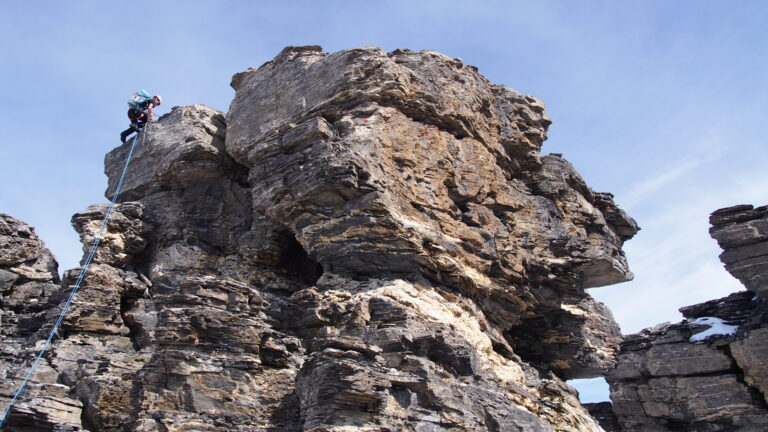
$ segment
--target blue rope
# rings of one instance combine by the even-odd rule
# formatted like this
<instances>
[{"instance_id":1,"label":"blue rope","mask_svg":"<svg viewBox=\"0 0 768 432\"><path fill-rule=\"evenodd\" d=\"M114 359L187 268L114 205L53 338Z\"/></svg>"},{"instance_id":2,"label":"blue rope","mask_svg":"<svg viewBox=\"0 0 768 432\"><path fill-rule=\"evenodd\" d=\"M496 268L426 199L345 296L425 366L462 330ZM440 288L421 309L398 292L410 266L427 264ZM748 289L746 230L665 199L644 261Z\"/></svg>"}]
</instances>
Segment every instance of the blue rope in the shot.
<instances>
[{"instance_id":1,"label":"blue rope","mask_svg":"<svg viewBox=\"0 0 768 432\"><path fill-rule=\"evenodd\" d=\"M95 253L106 230L112 213L122 187L134 149L138 140L138 135L133 141L120 178L116 188L99 233L93 243L78 277L61 312L48 337L43 347L40 351L25 378L13 397L0 420L0 428L2 428L6 421L12 407L30 380L57 332L77 292L94 257ZM141 139L143 147L148 130L148 124L146 128L143 132Z\"/></svg>"}]
</instances>

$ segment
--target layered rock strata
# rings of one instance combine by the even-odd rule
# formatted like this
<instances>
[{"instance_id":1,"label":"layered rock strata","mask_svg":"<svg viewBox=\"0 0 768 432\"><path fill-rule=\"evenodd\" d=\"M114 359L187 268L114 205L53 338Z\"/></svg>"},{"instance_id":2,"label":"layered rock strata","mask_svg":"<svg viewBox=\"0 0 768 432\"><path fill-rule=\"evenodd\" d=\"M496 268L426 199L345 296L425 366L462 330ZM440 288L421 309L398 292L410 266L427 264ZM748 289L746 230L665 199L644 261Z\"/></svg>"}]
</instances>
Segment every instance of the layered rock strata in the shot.
<instances>
[{"instance_id":1,"label":"layered rock strata","mask_svg":"<svg viewBox=\"0 0 768 432\"><path fill-rule=\"evenodd\" d=\"M765 242L765 232L761 225L765 218L765 207L738 206L715 211L710 218L713 226L710 232L725 250L721 257L727 269L754 291L744 291L719 299L680 309L686 320L676 324L665 324L625 337L616 367L608 376L613 407L624 431L737 431L768 431L768 300L756 294L762 292L766 272L761 266L760 242Z\"/></svg>"},{"instance_id":2,"label":"layered rock strata","mask_svg":"<svg viewBox=\"0 0 768 432\"><path fill-rule=\"evenodd\" d=\"M539 156L549 122L540 101L487 81L475 68L437 53L363 48L328 54L315 47L289 48L265 65L233 76L234 100L227 115L202 106L177 107L150 126L145 145L137 149L121 195L124 200L103 251L87 276L82 295L48 358L51 376L80 415L72 430L415 431L465 430L600 431L564 379L598 376L613 367L621 335L608 310L584 290L631 279L621 247L639 229L607 193L594 193L561 155ZM129 148L126 144L107 154L108 196L112 196ZM91 208L73 219L85 242L90 241L100 210ZM19 410L15 422L28 418Z\"/></svg>"},{"instance_id":3,"label":"layered rock strata","mask_svg":"<svg viewBox=\"0 0 768 432\"><path fill-rule=\"evenodd\" d=\"M710 216L711 227L710 234L718 243L723 250L720 258L728 272L738 279L749 290L764 298L768 298L768 206L755 208L751 205L741 205L718 210Z\"/></svg>"},{"instance_id":4,"label":"layered rock strata","mask_svg":"<svg viewBox=\"0 0 768 432\"><path fill-rule=\"evenodd\" d=\"M596 419L605 432L621 432L621 427L619 423L618 418L613 410L612 402L600 402L598 403L585 403L584 406L592 416L592 417Z\"/></svg>"},{"instance_id":5,"label":"layered rock strata","mask_svg":"<svg viewBox=\"0 0 768 432\"><path fill-rule=\"evenodd\" d=\"M27 372L24 360L32 359L37 354L35 341L39 341L38 332L45 329L48 312L57 303L54 299L59 289L59 275L54 257L37 235L34 229L27 224L8 215L0 213L0 333L2 337L0 345L0 400L2 413ZM11 420L19 425L19 429L28 427L39 430L52 429L55 425L78 426L82 402L67 397L69 388L60 384L51 375L49 365L45 361L41 367L41 373L35 376L30 386L35 399L19 405L17 410L11 414Z\"/></svg>"}]
</instances>

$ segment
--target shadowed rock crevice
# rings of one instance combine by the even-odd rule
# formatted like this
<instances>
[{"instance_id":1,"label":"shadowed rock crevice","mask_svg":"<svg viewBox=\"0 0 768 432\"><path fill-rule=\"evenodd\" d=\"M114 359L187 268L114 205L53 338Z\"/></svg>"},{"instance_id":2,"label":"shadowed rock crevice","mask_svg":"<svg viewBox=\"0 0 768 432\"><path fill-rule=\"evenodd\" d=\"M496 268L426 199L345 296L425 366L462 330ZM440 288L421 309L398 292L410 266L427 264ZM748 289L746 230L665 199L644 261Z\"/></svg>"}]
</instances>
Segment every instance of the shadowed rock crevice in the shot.
<instances>
[{"instance_id":1,"label":"shadowed rock crevice","mask_svg":"<svg viewBox=\"0 0 768 432\"><path fill-rule=\"evenodd\" d=\"M751 396L752 402L765 411L768 416L768 395L764 394L759 387L756 386L753 378L749 380L748 373L741 368L738 361L734 356L731 349L731 345L725 344L716 347L731 359L731 370L733 370L736 380L747 388Z\"/></svg>"},{"instance_id":2,"label":"shadowed rock crevice","mask_svg":"<svg viewBox=\"0 0 768 432\"><path fill-rule=\"evenodd\" d=\"M269 426L264 430L267 432L302 432L302 427L301 414L298 399L296 395L292 393L284 397L272 414L269 420Z\"/></svg>"},{"instance_id":3,"label":"shadowed rock crevice","mask_svg":"<svg viewBox=\"0 0 768 432\"><path fill-rule=\"evenodd\" d=\"M559 309L548 308L536 310L532 318L523 320L520 325L504 334L517 355L527 361L550 370L565 380L602 376L613 367L615 360L612 351L602 351L594 347L612 346L621 340L621 333L610 312L605 306L588 297L572 303L566 302L562 303ZM570 329L572 333L570 337L564 337L561 329Z\"/></svg>"},{"instance_id":4,"label":"shadowed rock crevice","mask_svg":"<svg viewBox=\"0 0 768 432\"><path fill-rule=\"evenodd\" d=\"M323 275L323 269L321 265L315 261L311 259L306 251L291 232L287 230L281 230L276 233L273 241L277 244L280 249L278 260L276 268L284 272L286 278L292 281L301 283L308 286L314 285L317 280Z\"/></svg>"},{"instance_id":5,"label":"shadowed rock crevice","mask_svg":"<svg viewBox=\"0 0 768 432\"><path fill-rule=\"evenodd\" d=\"M122 297L120 304L120 315L129 331L128 335L133 345L135 351L139 351L143 345L140 340L141 336L141 325L132 319L131 312L135 310L136 299L134 298Z\"/></svg>"}]
</instances>

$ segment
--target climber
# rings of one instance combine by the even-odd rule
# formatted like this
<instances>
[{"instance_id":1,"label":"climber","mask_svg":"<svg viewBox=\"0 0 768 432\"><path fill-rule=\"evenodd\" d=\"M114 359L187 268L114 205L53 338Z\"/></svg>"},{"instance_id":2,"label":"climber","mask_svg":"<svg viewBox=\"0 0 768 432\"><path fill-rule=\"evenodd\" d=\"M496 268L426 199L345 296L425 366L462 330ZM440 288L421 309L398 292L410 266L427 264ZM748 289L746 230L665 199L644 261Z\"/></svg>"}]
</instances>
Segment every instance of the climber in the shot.
<instances>
[{"instance_id":1,"label":"climber","mask_svg":"<svg viewBox=\"0 0 768 432\"><path fill-rule=\"evenodd\" d=\"M162 101L160 95L149 96L144 90L140 90L132 96L129 102L128 118L131 122L129 128L120 134L121 142L125 143L128 136L134 132L138 132L144 127L146 123L152 120L153 108L161 105Z\"/></svg>"}]
</instances>

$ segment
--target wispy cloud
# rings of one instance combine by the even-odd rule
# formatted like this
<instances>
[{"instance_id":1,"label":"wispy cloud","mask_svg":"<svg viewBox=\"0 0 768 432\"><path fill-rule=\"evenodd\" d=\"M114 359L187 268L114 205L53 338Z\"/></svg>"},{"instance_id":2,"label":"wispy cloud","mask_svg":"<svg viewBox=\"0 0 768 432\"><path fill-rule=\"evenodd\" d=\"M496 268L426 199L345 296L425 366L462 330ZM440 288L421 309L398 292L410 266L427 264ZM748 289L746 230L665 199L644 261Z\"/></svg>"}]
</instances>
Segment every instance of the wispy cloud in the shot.
<instances>
[{"instance_id":1,"label":"wispy cloud","mask_svg":"<svg viewBox=\"0 0 768 432\"><path fill-rule=\"evenodd\" d=\"M630 209L640 204L649 198L656 196L661 190L671 183L686 175L701 165L701 161L695 159L691 160L686 160L669 167L662 171L656 171L653 175L638 182L632 186L627 194L622 200L623 207Z\"/></svg>"},{"instance_id":2,"label":"wispy cloud","mask_svg":"<svg viewBox=\"0 0 768 432\"><path fill-rule=\"evenodd\" d=\"M721 250L708 233L709 226L708 215L716 209L737 204L768 205L768 171L759 168L766 162L765 155L753 154L747 162L739 152L733 152L724 157L713 148L710 157L689 162L663 172L651 179L634 186L636 205L643 196L642 205L638 205L636 211L643 230L624 247L631 268L635 275L634 281L616 286L592 290L592 294L611 308L624 333L632 333L665 321L677 322L682 318L677 310L681 307L721 297L743 288L739 282L725 271L718 258ZM737 163L741 163L740 170L733 172Z\"/></svg>"}]
</instances>

